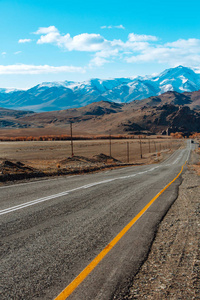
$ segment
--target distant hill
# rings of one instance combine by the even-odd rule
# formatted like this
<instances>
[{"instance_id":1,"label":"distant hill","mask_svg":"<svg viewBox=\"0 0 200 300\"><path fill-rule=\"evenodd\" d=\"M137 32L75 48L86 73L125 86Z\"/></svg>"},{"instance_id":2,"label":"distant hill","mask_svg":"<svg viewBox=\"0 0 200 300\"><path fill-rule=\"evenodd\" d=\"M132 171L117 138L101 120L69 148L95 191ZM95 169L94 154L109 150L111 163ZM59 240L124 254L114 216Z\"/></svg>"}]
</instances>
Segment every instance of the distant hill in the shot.
<instances>
[{"instance_id":1,"label":"distant hill","mask_svg":"<svg viewBox=\"0 0 200 300\"><path fill-rule=\"evenodd\" d=\"M25 116L29 116L34 113L31 111L25 111L13 110L2 108L0 106L0 128L26 128L30 125L25 122L24 124L21 120L19 121L17 120Z\"/></svg>"},{"instance_id":2,"label":"distant hill","mask_svg":"<svg viewBox=\"0 0 200 300\"><path fill-rule=\"evenodd\" d=\"M43 128L43 132L48 129L48 133L60 128L60 133L69 128L69 122L73 122L73 129L75 133L82 134L109 134L110 130L114 134L153 134L157 133L168 134L172 132L182 132L187 135L193 132L200 132L200 108L200 90L192 93L184 93L180 94L176 92L168 92L156 97L151 97L146 99L125 104L116 103L105 101L95 102L84 107L48 112L39 113L27 112L18 112L12 111L4 113L9 110L0 110L0 128ZM5 122L13 122L11 125Z\"/></svg>"},{"instance_id":3,"label":"distant hill","mask_svg":"<svg viewBox=\"0 0 200 300\"><path fill-rule=\"evenodd\" d=\"M200 90L200 74L195 73L192 69L181 66L169 69L168 69L156 76L140 76L133 78L96 79L92 79L87 81L81 82L63 81L65 82L49 82L43 83L25 91L19 90L0 89L0 106L7 108L14 109L33 110L37 112L41 112L59 110L82 107L94 102L105 101L120 103L129 103L134 100L139 100L160 95L169 91L174 91L179 93L188 92L192 92ZM196 107L194 103L193 108Z\"/></svg>"},{"instance_id":4,"label":"distant hill","mask_svg":"<svg viewBox=\"0 0 200 300\"><path fill-rule=\"evenodd\" d=\"M158 96L153 96L143 100L131 102L131 106L136 108L140 108L146 106L150 107L154 106L158 106L166 104L168 104L186 106L190 107L192 109L200 109L200 90L197 90L199 91L182 93L174 92L170 91Z\"/></svg>"},{"instance_id":5,"label":"distant hill","mask_svg":"<svg viewBox=\"0 0 200 300\"><path fill-rule=\"evenodd\" d=\"M22 116L34 114L34 112L33 111L29 111L15 110L8 109L0 107L0 118L4 117L17 118L24 117Z\"/></svg>"}]
</instances>

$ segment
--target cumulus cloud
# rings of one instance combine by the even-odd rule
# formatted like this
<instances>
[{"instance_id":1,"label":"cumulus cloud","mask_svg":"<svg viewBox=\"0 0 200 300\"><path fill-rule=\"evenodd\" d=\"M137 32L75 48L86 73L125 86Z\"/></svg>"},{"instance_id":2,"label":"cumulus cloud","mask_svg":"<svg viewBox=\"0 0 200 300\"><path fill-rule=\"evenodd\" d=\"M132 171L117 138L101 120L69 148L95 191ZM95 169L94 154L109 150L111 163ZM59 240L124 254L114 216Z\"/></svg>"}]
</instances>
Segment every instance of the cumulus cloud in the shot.
<instances>
[{"instance_id":1,"label":"cumulus cloud","mask_svg":"<svg viewBox=\"0 0 200 300\"><path fill-rule=\"evenodd\" d=\"M199 39L191 38L187 40L183 39L180 39L174 42L168 43L165 44L166 47L181 48L186 48L188 49L190 47L195 48L199 48L200 46L200 41Z\"/></svg>"},{"instance_id":2,"label":"cumulus cloud","mask_svg":"<svg viewBox=\"0 0 200 300\"><path fill-rule=\"evenodd\" d=\"M99 67L105 64L106 63L110 62L109 61L99 55L95 55L94 58L92 58L90 62L89 67L97 66Z\"/></svg>"},{"instance_id":3,"label":"cumulus cloud","mask_svg":"<svg viewBox=\"0 0 200 300\"><path fill-rule=\"evenodd\" d=\"M69 66L60 66L40 65L35 65L17 64L13 64L15 65L10 65L4 66L6 65L0 65L0 74L36 74L55 73L67 72L71 73L78 72L84 73L85 71L85 69L81 67Z\"/></svg>"},{"instance_id":4,"label":"cumulus cloud","mask_svg":"<svg viewBox=\"0 0 200 300\"><path fill-rule=\"evenodd\" d=\"M66 35L60 34L60 32L53 26L49 26L51 27L40 28L34 33L37 34L44 34L38 39L37 44L51 44L51 43L64 48L70 51L77 50L75 51L80 51L95 52L101 50L105 47L106 41L100 34L96 34L92 33L93 34L84 33L71 37L69 33L65 34Z\"/></svg>"},{"instance_id":5,"label":"cumulus cloud","mask_svg":"<svg viewBox=\"0 0 200 300\"><path fill-rule=\"evenodd\" d=\"M40 36L36 44L52 44L67 50L70 51L81 51L90 52L92 57L88 67L97 66L102 66L103 64L119 60L129 63L145 63L149 62L166 63L173 66L181 64L193 67L199 66L200 60L200 39L181 39L167 43L163 43L157 36L142 34L130 33L125 41L118 39L109 40L104 38L103 36L97 33L83 33L72 37L70 33L62 34L59 31L55 26L51 26L47 27L41 27L34 33ZM124 29L123 25L114 26L110 25L108 26L103 26L100 28L119 28Z\"/></svg>"},{"instance_id":6,"label":"cumulus cloud","mask_svg":"<svg viewBox=\"0 0 200 300\"><path fill-rule=\"evenodd\" d=\"M110 50L103 50L99 52L97 52L91 60L89 66L90 67L97 66L101 66L105 64L105 63L109 63L111 59L112 59L118 56L119 54L119 50L117 49L114 49ZM108 59L109 57L109 61Z\"/></svg>"},{"instance_id":7,"label":"cumulus cloud","mask_svg":"<svg viewBox=\"0 0 200 300\"><path fill-rule=\"evenodd\" d=\"M31 39L19 39L18 43L28 43L32 41Z\"/></svg>"},{"instance_id":8,"label":"cumulus cloud","mask_svg":"<svg viewBox=\"0 0 200 300\"><path fill-rule=\"evenodd\" d=\"M150 62L167 63L173 66L179 65L196 66L200 64L200 39L190 39L186 40L183 39L172 42L163 44L164 45L150 45L141 51L139 54L130 56L125 60L130 63L141 62Z\"/></svg>"},{"instance_id":9,"label":"cumulus cloud","mask_svg":"<svg viewBox=\"0 0 200 300\"><path fill-rule=\"evenodd\" d=\"M141 35L133 33L130 33L128 37L129 41L134 42L150 41L156 41L159 39L155 36L149 35Z\"/></svg>"},{"instance_id":10,"label":"cumulus cloud","mask_svg":"<svg viewBox=\"0 0 200 300\"><path fill-rule=\"evenodd\" d=\"M124 29L126 28L122 25L118 25L114 26L112 25L108 25L110 26L102 26L99 28L104 29L114 29L112 28L120 29Z\"/></svg>"},{"instance_id":11,"label":"cumulus cloud","mask_svg":"<svg viewBox=\"0 0 200 300\"><path fill-rule=\"evenodd\" d=\"M64 45L69 51L75 50L81 51L94 52L98 51L105 48L106 40L99 34L94 34L82 33L84 34L77 35L72 38L69 35L69 39L66 41L64 41Z\"/></svg>"},{"instance_id":12,"label":"cumulus cloud","mask_svg":"<svg viewBox=\"0 0 200 300\"><path fill-rule=\"evenodd\" d=\"M47 34L53 32L58 32L58 29L54 26L51 26L47 27L41 27L35 32L33 33L36 34Z\"/></svg>"},{"instance_id":13,"label":"cumulus cloud","mask_svg":"<svg viewBox=\"0 0 200 300\"><path fill-rule=\"evenodd\" d=\"M4 56L8 53L5 52L2 52L1 55Z\"/></svg>"}]
</instances>

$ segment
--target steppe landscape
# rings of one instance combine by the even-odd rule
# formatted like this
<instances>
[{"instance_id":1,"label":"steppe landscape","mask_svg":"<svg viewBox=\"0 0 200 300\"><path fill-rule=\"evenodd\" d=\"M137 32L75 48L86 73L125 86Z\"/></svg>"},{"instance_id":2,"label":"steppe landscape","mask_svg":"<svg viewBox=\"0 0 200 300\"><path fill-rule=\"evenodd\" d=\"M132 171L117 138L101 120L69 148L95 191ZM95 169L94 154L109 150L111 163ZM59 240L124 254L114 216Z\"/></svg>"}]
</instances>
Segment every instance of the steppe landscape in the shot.
<instances>
[{"instance_id":1,"label":"steppe landscape","mask_svg":"<svg viewBox=\"0 0 200 300\"><path fill-rule=\"evenodd\" d=\"M80 107L54 111L40 112L34 112L30 110L19 110L7 108L0 108L0 188L3 192L2 198L7 200L6 188L12 196L12 186L15 194L15 185L21 200L20 188L30 184L30 201L17 204L18 198L11 196L14 205L1 210L1 214L5 215L42 202L61 197L66 202L65 195L81 189L87 190L97 185L118 180L125 180L121 190L126 194L127 189L130 194L135 193L133 199L141 198L137 205L146 201L147 191L154 199L178 178L182 171L187 168L183 176L183 183L179 178L162 200L157 203L153 211L155 215L150 221L141 219L139 227L147 222L147 226L143 230L139 247L137 245L141 230L136 226L132 228L135 232L131 239L134 247L138 247L138 254L132 257L132 251L125 255L125 260L131 262L126 266L123 278L119 286L120 271L111 279L104 277L103 281L112 280L117 281L112 288L104 289L105 296L101 300L114 299L167 299L169 294L171 299L194 297L198 296L199 273L197 268L199 255L197 226L198 218L197 209L198 205L199 183L200 101L200 91L181 93L170 91L163 94L140 100L135 100L128 103L117 103L103 100ZM24 279L18 285L15 279L18 273L18 269L13 277L9 275L9 266L5 278L9 277L8 284L3 284L10 290L12 279L18 286L17 299L29 294L30 287L24 288ZM41 280L51 287L47 295L55 295L65 286L64 282L60 285L59 289L54 287L56 279L50 280L46 277L48 264L41 263L44 275ZM94 291L87 287L82 294L77 286L74 293L75 300L83 296L87 300L101 288L102 273L98 274L100 286ZM121 200L124 197L116 184L113 190L118 190L116 195L108 185L110 197L114 197L113 204L122 206L120 210L127 209ZM31 291L33 299L37 294L46 297L42 286L37 284L37 279L31 279L29 283L34 282L34 288L37 292ZM140 182L128 179L160 168L164 169L139 181ZM97 181L79 187L80 183L91 179L83 174L94 176ZM31 187L36 184L41 185L42 194L37 190L37 199ZM102 193L100 189L98 198L108 201L107 193ZM68 188L76 182L75 187L67 191L63 189L67 182L71 182ZM69 264L78 258L80 245L77 245L78 253L69 260ZM89 191L85 199L96 199L96 189L92 197ZM50 217L54 212L50 209L49 219L50 225L54 217ZM127 222L124 212L119 219L124 218L123 227ZM99 214L95 219L94 227L98 227ZM114 260L120 255L120 251L112 255ZM168 178L172 179L176 172L180 173L170 183ZM112 231L115 226L109 222L108 228ZM23 279L27 277L24 271L20 271ZM3 228L3 236L10 235L8 228L8 234ZM59 188L55 187L62 181L66 181ZM5 270L7 265L7 258L3 263ZM125 201L131 201L132 197L127 196ZM35 274L36 278L40 273L40 267ZM34 251L30 249L31 257L35 255ZM30 216L29 224L35 223ZM69 290L74 281L65 288ZM105 259L104 264L113 264ZM137 195L137 184L141 185ZM55 239L59 238L60 233L56 233ZM91 255L88 249L84 255ZM136 204L130 205L129 212ZM106 179L109 174L113 174L110 179ZM21 219L16 219L20 227ZM30 260L25 260L26 264L30 265ZM132 212L131 216L135 214L138 208ZM88 235L86 230L81 236ZM182 161L182 167L180 172L180 160ZM189 256L184 253L194 252ZM113 178L114 173L120 177ZM70 204L74 208L73 199ZM145 188L148 181L149 189ZM156 190L161 191L155 196ZM54 196L54 190L59 191ZM76 199L82 199L82 194ZM94 209L95 213L101 208ZM115 236L107 234L110 238ZM127 242L122 239L122 244ZM68 273L67 277L73 278ZM169 172L175 168L175 172ZM130 180L129 185L125 181ZM152 187L159 185L157 189ZM119 194L119 200L115 197ZM102 238L102 234L96 234ZM107 244L110 239L106 238ZM16 258L12 257L13 263ZM11 290L10 295L14 295ZM131 188L133 183L135 187Z\"/></svg>"},{"instance_id":2,"label":"steppe landscape","mask_svg":"<svg viewBox=\"0 0 200 300\"><path fill-rule=\"evenodd\" d=\"M77 140L73 141L73 148L74 156L71 155L71 141L19 141L1 142L0 157L0 164L1 178L5 177L7 178L9 174L15 175L15 181L19 176L19 179L26 178L26 174L33 175L32 177L37 177L36 171L40 175L42 171L47 176L64 173L68 174L75 172L87 172L96 168L100 170L107 167L117 167L129 164L132 165L148 164L158 162L162 160L174 151L180 148L184 147L184 141L175 139L155 137L151 137L139 139L138 137L126 139L88 140ZM26 169L26 167L30 167L30 169Z\"/></svg>"},{"instance_id":3,"label":"steppe landscape","mask_svg":"<svg viewBox=\"0 0 200 300\"><path fill-rule=\"evenodd\" d=\"M57 218L50 202L47 224L43 227L39 210L37 218L30 216L25 217L31 229L37 227L35 220L41 224L42 235L46 237L39 241L40 245L54 236L51 245L55 244L54 240L61 239L60 231L48 237L47 231L52 231L51 222L56 222L56 228L63 226L68 218L69 211L79 210L82 217L82 193L76 198L69 201L68 194L81 190L88 191L83 201L89 201L85 207L89 207L96 198L106 203L102 206L107 208L108 192L112 198L110 211L112 223L109 216L107 223L108 233L104 235L97 227L102 224L97 220L106 213L100 207L91 209L98 215L89 222L94 222L93 228L97 228L96 236L108 243L119 232L119 228L125 227L119 234L125 230L127 222L127 216L130 212L129 220L135 215L133 220L142 214L141 220L119 244L114 251L110 262L109 257L103 260L103 270L116 259L126 266L121 280L121 273L117 271L115 276L102 277L101 267L96 267L98 275L93 279L97 288L93 290L89 279L86 280L86 288L81 289L77 286L72 294L72 299L91 299L105 285L101 282L112 281L111 288L103 289L104 296L100 300L144 299L169 299L193 297L195 300L199 296L198 287L199 282L198 261L199 256L198 239L199 172L200 113L199 108L200 95L199 91L188 93L167 92L161 95L124 104L105 101L95 102L82 107L46 112L37 112L0 108L0 187L5 208L0 211L3 216L17 211L16 228L22 228L27 223L17 216L21 210L59 198L63 199L62 209L56 209ZM54 295L55 299L66 299L62 294L69 291L74 284L72 274L68 272L67 276L72 282L58 295L65 286L65 274L59 285L55 287L55 282L61 279L59 274L49 278L47 267L55 262L48 259L46 263L39 262L38 270L25 288L24 283L27 276L25 269L16 268L14 276L10 275L10 268L6 254L3 265L7 280L4 284L4 299L8 288L10 297L15 294L11 288L13 284L17 286L17 299L23 297L40 297L47 299ZM24 263L31 269L30 263L36 254L32 246L32 236L28 231L23 238L22 247L18 245L17 239L13 242L23 258ZM62 256L68 253L68 265L74 265L76 273L82 243L76 245L76 254L71 257L70 247L64 243L60 246L62 254L56 259L58 268L63 268ZM10 237L14 229L10 220L7 228L6 222L2 222L2 236L9 241L3 244L3 253L9 253ZM149 196L154 202L157 197L161 198L144 218L143 211L148 206ZM84 258L96 254L96 242L93 238L92 246L83 253ZM77 218L73 217L74 226L64 226L70 236L78 235L69 228L76 228ZM30 185L28 197L32 200L27 202L26 197L21 203L21 196L25 187ZM30 239L28 260L24 256L26 245L25 239ZM93 186L107 184L108 191L103 193L100 187L97 191ZM122 252L117 250L121 244L128 250L121 261ZM91 231L87 227L82 227L81 239ZM13 205L7 208L7 199L10 192ZM162 194L175 180L175 183L163 197ZM121 213L119 217L115 215L114 204ZM37 283L37 276L42 276L43 285ZM15 255L9 254L13 266L15 263ZM21 280L19 284L16 279L20 271ZM111 183L122 179L119 186ZM153 171L154 176L142 175ZM84 244L91 244L90 236ZM80 204L75 204L74 199L80 199ZM125 206L122 200L127 193ZM47 284L50 288L48 292L44 288ZM142 176L141 180L130 178ZM111 246L108 244L100 254ZM92 262L87 258L88 268ZM133 255L132 247L138 251ZM120 264L116 270L123 270ZM184 169L183 177L178 178ZM19 196L14 198L15 190ZM73 205L68 211L67 205ZM134 214L143 207L139 214ZM152 218L148 219L149 214L153 214ZM116 227L114 235L110 234ZM56 200L54 205L60 206ZM128 238L132 230L134 234ZM154 171L161 168L162 172ZM37 183L40 188L35 190ZM116 226L121 221L121 227ZM91 217L87 214L86 220ZM81 182L87 183L80 186ZM33 238L35 244L37 239Z\"/></svg>"},{"instance_id":4,"label":"steppe landscape","mask_svg":"<svg viewBox=\"0 0 200 300\"><path fill-rule=\"evenodd\" d=\"M199 233L200 183L200 40L199 36L200 20L200 0L132 1L103 0L99 2L91 1L1 0L0 8L0 167L0 300L191 300L200 299L200 237Z\"/></svg>"}]
</instances>

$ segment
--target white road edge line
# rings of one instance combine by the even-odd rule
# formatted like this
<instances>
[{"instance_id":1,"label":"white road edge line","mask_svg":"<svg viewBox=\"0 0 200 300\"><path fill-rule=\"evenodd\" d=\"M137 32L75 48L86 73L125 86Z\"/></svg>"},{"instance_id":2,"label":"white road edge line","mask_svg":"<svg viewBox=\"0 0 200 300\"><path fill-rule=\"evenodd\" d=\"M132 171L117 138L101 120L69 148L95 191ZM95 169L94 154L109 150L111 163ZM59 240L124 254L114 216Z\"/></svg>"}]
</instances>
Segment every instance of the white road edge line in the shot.
<instances>
[{"instance_id":1,"label":"white road edge line","mask_svg":"<svg viewBox=\"0 0 200 300\"><path fill-rule=\"evenodd\" d=\"M13 188L11 187L20 186L34 184L45 182L53 181L58 180L58 178L54 178L52 179L48 179L38 180L30 182L21 183L9 185L8 186L4 186L0 187L0 189ZM162 164L166 163L166 161L167 161L175 154L177 153L175 152L173 152L165 161L161 163ZM81 175L72 175L71 177L70 175L70 178L73 177L77 177ZM107 171L105 172L103 173L105 174L109 172L111 171ZM64 179L69 178L69 177L68 177L67 177Z\"/></svg>"}]
</instances>

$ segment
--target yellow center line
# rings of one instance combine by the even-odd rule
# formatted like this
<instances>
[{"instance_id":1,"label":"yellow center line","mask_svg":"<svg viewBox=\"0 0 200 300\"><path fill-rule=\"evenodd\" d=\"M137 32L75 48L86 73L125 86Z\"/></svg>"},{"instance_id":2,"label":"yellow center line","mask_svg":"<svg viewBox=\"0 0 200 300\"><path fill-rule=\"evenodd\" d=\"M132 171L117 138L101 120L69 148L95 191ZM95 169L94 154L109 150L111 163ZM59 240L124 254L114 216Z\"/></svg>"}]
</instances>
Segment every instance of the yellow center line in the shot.
<instances>
[{"instance_id":1,"label":"yellow center line","mask_svg":"<svg viewBox=\"0 0 200 300\"><path fill-rule=\"evenodd\" d=\"M177 176L167 185L143 208L123 229L94 259L74 280L54 299L57 300L64 300L69 296L72 294L72 293L81 283L92 271L106 255L117 243L125 234L134 224L147 210L162 193L179 177L183 170L184 165L187 163L185 162L181 169L181 170Z\"/></svg>"}]
</instances>

